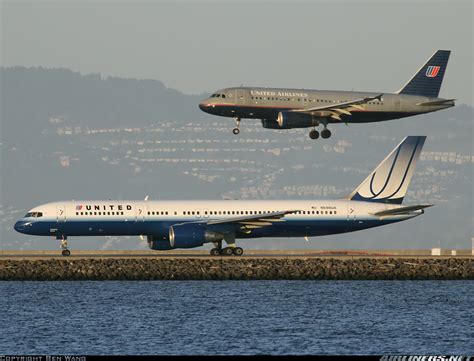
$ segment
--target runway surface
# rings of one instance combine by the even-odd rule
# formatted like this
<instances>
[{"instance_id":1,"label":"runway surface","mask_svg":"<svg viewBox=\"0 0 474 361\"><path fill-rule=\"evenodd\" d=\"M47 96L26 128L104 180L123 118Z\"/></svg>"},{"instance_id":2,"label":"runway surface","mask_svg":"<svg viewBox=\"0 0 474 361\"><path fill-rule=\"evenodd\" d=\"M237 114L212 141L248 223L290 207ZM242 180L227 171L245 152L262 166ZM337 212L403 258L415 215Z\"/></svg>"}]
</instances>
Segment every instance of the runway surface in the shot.
<instances>
[{"instance_id":1,"label":"runway surface","mask_svg":"<svg viewBox=\"0 0 474 361\"><path fill-rule=\"evenodd\" d=\"M447 254L439 256L434 256L425 251L413 252L403 251L376 251L372 252L354 251L303 251L305 250L293 251L275 250L261 251L249 250L240 257L234 256L210 256L207 251L156 252L118 251L71 251L71 255L67 257L62 256L60 251L42 251L38 252L30 251L4 251L0 252L0 259L50 259L55 258L66 259L90 259L113 258L157 258L161 259L166 258L196 258L219 259L254 258L292 258L296 259L315 258L474 258L473 254L469 254L469 250L456 255Z\"/></svg>"}]
</instances>

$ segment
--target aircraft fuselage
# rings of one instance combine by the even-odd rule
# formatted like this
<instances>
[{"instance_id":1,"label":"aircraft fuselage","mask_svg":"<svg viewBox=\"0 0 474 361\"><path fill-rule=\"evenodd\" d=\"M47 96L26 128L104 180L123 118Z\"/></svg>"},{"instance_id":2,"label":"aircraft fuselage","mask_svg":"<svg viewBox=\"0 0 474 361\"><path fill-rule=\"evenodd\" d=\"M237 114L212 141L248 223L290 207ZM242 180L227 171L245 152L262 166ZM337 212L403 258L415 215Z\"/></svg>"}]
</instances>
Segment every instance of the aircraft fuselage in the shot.
<instances>
[{"instance_id":1,"label":"aircraft fuselage","mask_svg":"<svg viewBox=\"0 0 474 361\"><path fill-rule=\"evenodd\" d=\"M239 87L237 88L227 88L217 91L213 96L202 101L199 105L200 109L207 113L219 116L238 118L259 119L267 123L269 128L278 129L286 129L278 125L277 120L279 112L333 105L358 99L374 97L382 93L347 91L311 90L303 89L272 88L248 87ZM301 128L313 126L320 122L333 123L362 123L382 121L401 118L437 111L454 106L454 101L437 98L413 95L383 93L381 101L377 100L370 101L363 106L364 109L354 109L350 111L351 115L340 113L341 120L331 118L328 111L315 112L313 116L307 117L315 119L315 124L303 123ZM433 102L440 101L440 105L423 105L423 103Z\"/></svg>"},{"instance_id":2,"label":"aircraft fuselage","mask_svg":"<svg viewBox=\"0 0 474 361\"><path fill-rule=\"evenodd\" d=\"M106 236L117 235L126 236L153 235L155 239L168 240L170 227L177 224L199 222L207 223L213 220L231 220L235 218L271 213L289 209L299 211L285 217L269 226L242 231L237 230L235 238L283 237L308 237L350 232L383 225L408 219L424 213L420 210L407 215L396 215L383 218L372 215L377 212L399 207L395 205L368 202L344 200L322 201L236 201L230 200L212 201L97 201L72 201L47 203L30 210L27 215L18 221L13 228L19 232L33 235L62 237L63 236Z\"/></svg>"}]
</instances>

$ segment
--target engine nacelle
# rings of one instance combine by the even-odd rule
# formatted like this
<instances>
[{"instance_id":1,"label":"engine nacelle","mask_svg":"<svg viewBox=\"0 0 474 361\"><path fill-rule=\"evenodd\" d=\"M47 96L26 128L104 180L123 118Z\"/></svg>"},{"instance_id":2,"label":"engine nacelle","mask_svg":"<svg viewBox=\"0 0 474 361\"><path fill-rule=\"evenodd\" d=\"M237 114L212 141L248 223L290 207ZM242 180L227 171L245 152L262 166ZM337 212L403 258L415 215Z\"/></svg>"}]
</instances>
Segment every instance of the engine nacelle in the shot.
<instances>
[{"instance_id":1,"label":"engine nacelle","mask_svg":"<svg viewBox=\"0 0 474 361\"><path fill-rule=\"evenodd\" d=\"M277 123L280 129L303 128L317 126L319 125L319 121L308 114L303 113L283 111L278 113L277 119L276 123Z\"/></svg>"},{"instance_id":2,"label":"engine nacelle","mask_svg":"<svg viewBox=\"0 0 474 361\"><path fill-rule=\"evenodd\" d=\"M222 240L225 236L221 233L207 230L204 225L193 223L185 223L171 226L169 230L169 243L172 248L192 248L201 246L205 243L210 242L216 242Z\"/></svg>"},{"instance_id":3,"label":"engine nacelle","mask_svg":"<svg viewBox=\"0 0 474 361\"><path fill-rule=\"evenodd\" d=\"M148 245L150 249L155 250L168 250L173 249L170 244L169 240L166 240L162 238L158 238L158 237L152 235L148 235L147 238Z\"/></svg>"},{"instance_id":4,"label":"engine nacelle","mask_svg":"<svg viewBox=\"0 0 474 361\"><path fill-rule=\"evenodd\" d=\"M270 119L262 119L262 126L263 128L272 129L281 129L281 128L276 120Z\"/></svg>"}]
</instances>

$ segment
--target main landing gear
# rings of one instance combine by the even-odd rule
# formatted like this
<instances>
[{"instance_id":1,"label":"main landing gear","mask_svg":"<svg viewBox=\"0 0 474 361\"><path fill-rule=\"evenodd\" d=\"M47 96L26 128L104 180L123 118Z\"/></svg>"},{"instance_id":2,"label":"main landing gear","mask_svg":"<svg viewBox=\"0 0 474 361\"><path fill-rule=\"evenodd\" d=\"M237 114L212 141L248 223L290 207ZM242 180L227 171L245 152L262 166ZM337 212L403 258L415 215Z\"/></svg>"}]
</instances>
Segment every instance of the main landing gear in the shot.
<instances>
[{"instance_id":1,"label":"main landing gear","mask_svg":"<svg viewBox=\"0 0 474 361\"><path fill-rule=\"evenodd\" d=\"M222 249L216 248L211 249L210 254L212 256L242 256L243 254L243 249L240 247L226 247Z\"/></svg>"},{"instance_id":2,"label":"main landing gear","mask_svg":"<svg viewBox=\"0 0 474 361\"><path fill-rule=\"evenodd\" d=\"M315 129L311 130L309 134L309 137L314 140L319 138L320 134L321 136L321 137L325 139L330 138L331 134L330 130L326 128L326 125L325 127L320 133Z\"/></svg>"},{"instance_id":3,"label":"main landing gear","mask_svg":"<svg viewBox=\"0 0 474 361\"><path fill-rule=\"evenodd\" d=\"M240 124L241 119L239 118L235 118L235 122L236 126L233 130L234 131L232 131L234 135L238 135L240 132L240 128L239 130Z\"/></svg>"},{"instance_id":4,"label":"main landing gear","mask_svg":"<svg viewBox=\"0 0 474 361\"><path fill-rule=\"evenodd\" d=\"M243 254L243 249L240 247L236 247L234 243L228 246L229 247L222 248L222 241L221 241L213 243L217 246L215 248L211 249L210 254L212 256L242 256Z\"/></svg>"},{"instance_id":5,"label":"main landing gear","mask_svg":"<svg viewBox=\"0 0 474 361\"><path fill-rule=\"evenodd\" d=\"M70 256L71 253L69 249L68 250L67 241L67 237L63 235L61 236L59 236L56 238L61 240L61 245L62 253L61 251L62 256Z\"/></svg>"}]
</instances>

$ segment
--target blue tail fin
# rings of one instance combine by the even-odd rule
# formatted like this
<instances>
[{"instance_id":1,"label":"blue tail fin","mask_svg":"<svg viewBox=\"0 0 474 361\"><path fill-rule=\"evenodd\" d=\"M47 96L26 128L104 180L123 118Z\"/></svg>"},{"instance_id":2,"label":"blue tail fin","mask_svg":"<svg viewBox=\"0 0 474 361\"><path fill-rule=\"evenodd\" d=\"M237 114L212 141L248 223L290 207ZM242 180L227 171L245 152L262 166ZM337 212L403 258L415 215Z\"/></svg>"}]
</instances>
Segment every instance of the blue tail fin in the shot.
<instances>
[{"instance_id":1,"label":"blue tail fin","mask_svg":"<svg viewBox=\"0 0 474 361\"><path fill-rule=\"evenodd\" d=\"M397 204L401 204L405 196L418 159L427 136L407 136L375 169L347 198L353 200L368 201L373 202Z\"/></svg>"},{"instance_id":2,"label":"blue tail fin","mask_svg":"<svg viewBox=\"0 0 474 361\"><path fill-rule=\"evenodd\" d=\"M437 98L439 94L440 89L447 65L450 54L450 50L438 50L420 69L406 84L406 85L396 93L400 94L417 95Z\"/></svg>"}]
</instances>

